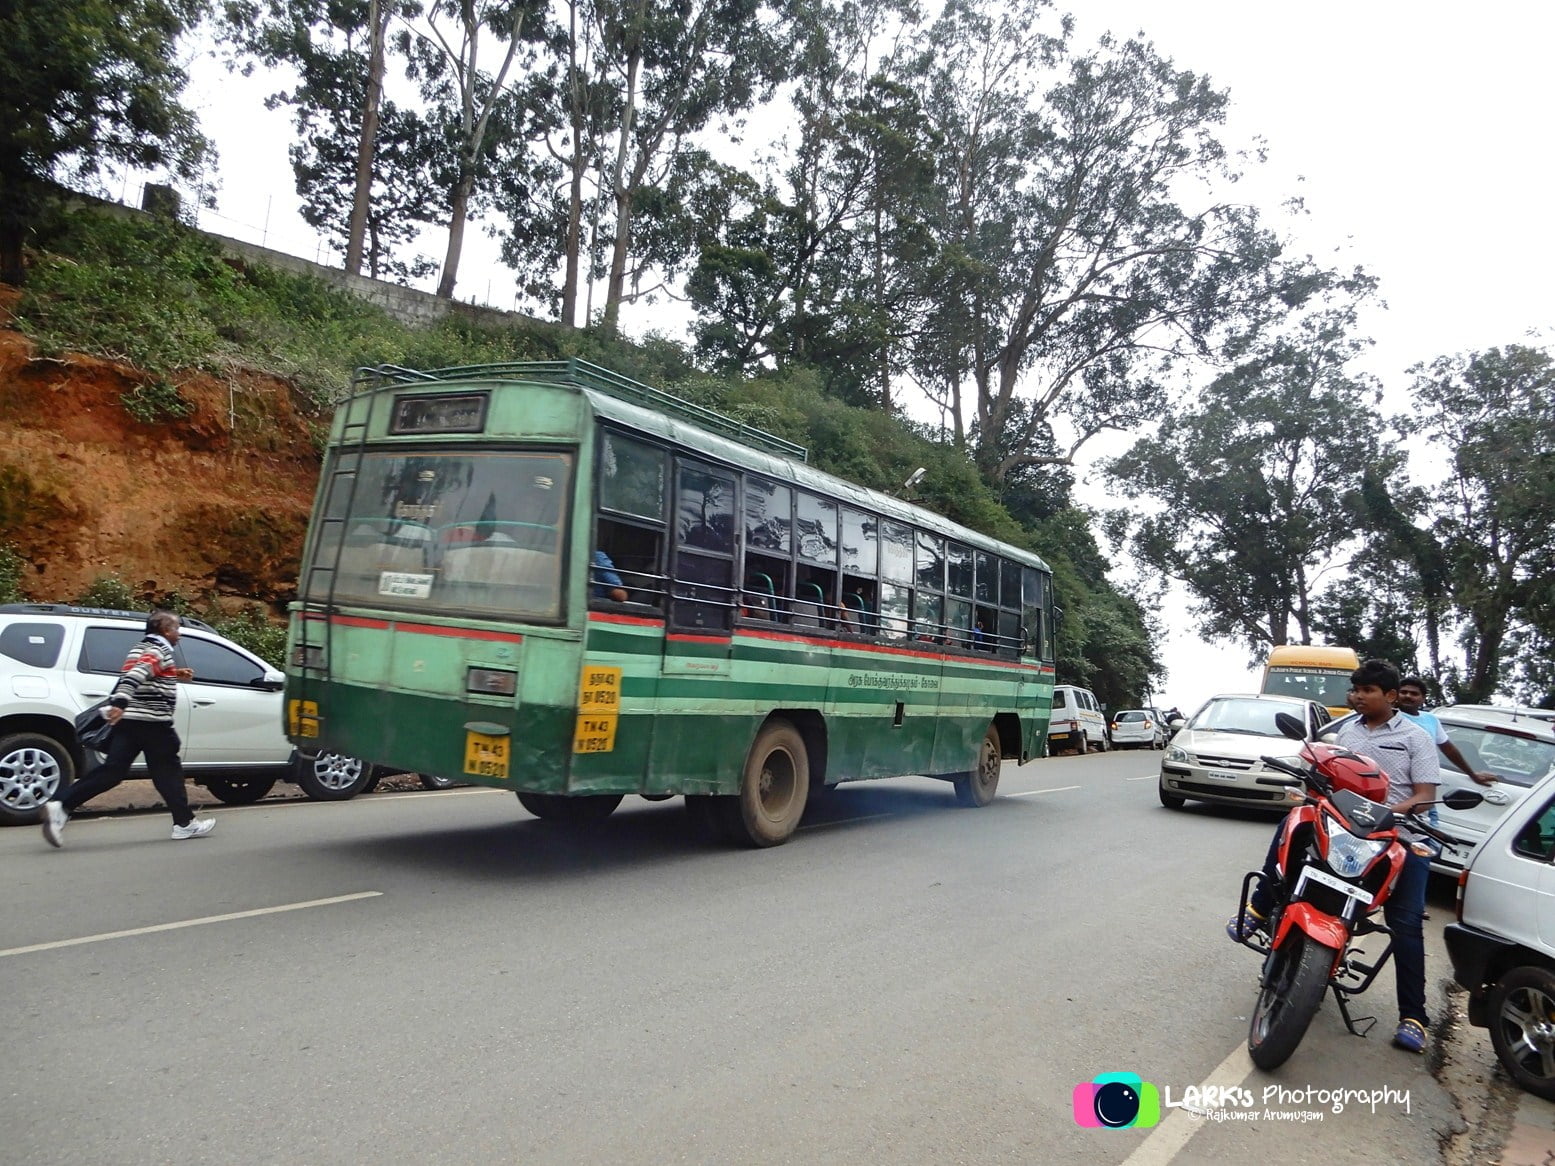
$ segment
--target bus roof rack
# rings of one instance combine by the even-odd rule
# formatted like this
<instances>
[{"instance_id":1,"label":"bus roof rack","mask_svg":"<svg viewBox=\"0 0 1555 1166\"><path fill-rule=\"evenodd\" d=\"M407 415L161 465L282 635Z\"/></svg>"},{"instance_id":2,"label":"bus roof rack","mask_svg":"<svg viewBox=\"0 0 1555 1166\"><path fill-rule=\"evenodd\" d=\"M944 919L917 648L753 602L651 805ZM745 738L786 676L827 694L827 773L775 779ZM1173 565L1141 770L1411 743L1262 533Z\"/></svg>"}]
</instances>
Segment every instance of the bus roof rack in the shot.
<instances>
[{"instance_id":1,"label":"bus roof rack","mask_svg":"<svg viewBox=\"0 0 1555 1166\"><path fill-rule=\"evenodd\" d=\"M599 391L627 402L679 416L705 428L768 451L807 463L808 448L703 406L633 380L579 358L556 361L531 361L452 367L423 372L393 365L357 368L353 381L353 394L398 384L423 386L461 380L517 379L572 385Z\"/></svg>"}]
</instances>

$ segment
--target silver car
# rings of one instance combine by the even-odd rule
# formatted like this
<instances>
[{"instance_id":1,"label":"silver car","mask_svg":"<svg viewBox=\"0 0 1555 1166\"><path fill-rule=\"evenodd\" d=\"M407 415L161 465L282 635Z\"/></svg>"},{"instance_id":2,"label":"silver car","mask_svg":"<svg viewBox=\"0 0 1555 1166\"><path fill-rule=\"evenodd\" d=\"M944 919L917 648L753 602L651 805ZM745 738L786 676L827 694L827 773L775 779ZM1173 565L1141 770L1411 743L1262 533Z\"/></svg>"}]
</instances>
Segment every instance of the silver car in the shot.
<instances>
[{"instance_id":1,"label":"silver car","mask_svg":"<svg viewBox=\"0 0 1555 1166\"><path fill-rule=\"evenodd\" d=\"M1445 806L1437 807L1439 829L1456 840L1454 845L1445 847L1431 866L1440 873L1456 875L1468 862L1474 850L1501 818L1526 795L1528 789L1555 770L1555 726L1542 718L1528 716L1528 710L1501 709L1488 706L1452 706L1430 710L1473 768L1493 772L1499 780L1494 786L1480 786L1442 759L1440 796L1454 789L1468 789L1482 794L1485 801L1471 810L1453 810Z\"/></svg>"},{"instance_id":2,"label":"silver car","mask_svg":"<svg viewBox=\"0 0 1555 1166\"><path fill-rule=\"evenodd\" d=\"M1262 694L1230 694L1212 697L1175 733L1163 754L1159 783L1159 799L1164 806L1179 810L1188 800L1285 810L1302 799L1302 790L1289 788L1280 772L1265 766L1259 758L1268 755L1295 762L1303 743L1284 736L1275 724L1276 713L1287 712L1304 724L1307 740L1312 740L1331 719L1326 707L1314 701ZM1280 784L1260 784L1259 778L1281 778Z\"/></svg>"}]
</instances>

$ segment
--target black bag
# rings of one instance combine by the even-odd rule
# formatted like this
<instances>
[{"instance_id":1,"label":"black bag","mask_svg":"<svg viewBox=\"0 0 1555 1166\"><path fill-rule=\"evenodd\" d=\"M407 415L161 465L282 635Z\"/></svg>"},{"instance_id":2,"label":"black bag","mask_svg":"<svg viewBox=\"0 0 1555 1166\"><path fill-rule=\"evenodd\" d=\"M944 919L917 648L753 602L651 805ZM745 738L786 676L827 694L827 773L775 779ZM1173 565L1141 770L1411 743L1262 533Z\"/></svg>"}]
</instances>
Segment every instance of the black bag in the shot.
<instances>
[{"instance_id":1,"label":"black bag","mask_svg":"<svg viewBox=\"0 0 1555 1166\"><path fill-rule=\"evenodd\" d=\"M77 715L74 722L77 737L82 746L99 753L106 752L116 726L105 719L102 712L108 705L108 701L104 700Z\"/></svg>"}]
</instances>

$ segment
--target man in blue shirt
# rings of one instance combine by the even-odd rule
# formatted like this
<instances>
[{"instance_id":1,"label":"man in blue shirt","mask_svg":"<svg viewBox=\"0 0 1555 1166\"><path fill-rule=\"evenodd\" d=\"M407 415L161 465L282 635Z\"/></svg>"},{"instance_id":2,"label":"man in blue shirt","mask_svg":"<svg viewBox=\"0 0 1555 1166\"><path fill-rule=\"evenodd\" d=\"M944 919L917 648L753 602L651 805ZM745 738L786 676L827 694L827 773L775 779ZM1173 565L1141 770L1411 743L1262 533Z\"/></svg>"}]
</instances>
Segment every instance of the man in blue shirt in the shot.
<instances>
[{"instance_id":1,"label":"man in blue shirt","mask_svg":"<svg viewBox=\"0 0 1555 1166\"><path fill-rule=\"evenodd\" d=\"M1434 741L1420 725L1395 709L1399 685L1398 669L1383 660L1368 660L1351 674L1350 704L1357 714L1340 720L1335 736L1336 744L1374 760L1388 781L1386 799L1389 810L1401 815L1435 801L1441 770ZM1400 825L1399 838L1406 848L1405 864L1382 911L1392 937L1400 1020L1394 1039L1395 1046L1416 1053L1424 1052L1430 1022L1426 1008L1424 944L1422 926L1431 852L1424 837ZM1264 925L1276 903L1276 888L1279 882L1278 853L1286 825L1282 820L1266 857L1262 879L1242 912L1227 924L1227 934L1238 941Z\"/></svg>"},{"instance_id":2,"label":"man in blue shirt","mask_svg":"<svg viewBox=\"0 0 1555 1166\"><path fill-rule=\"evenodd\" d=\"M1399 683L1396 706L1398 711L1415 720L1432 738L1433 742L1452 764L1479 784L1486 785L1494 784L1497 780L1496 774L1488 771L1475 771L1456 746L1448 737L1437 718L1422 709L1427 695L1424 680L1417 676L1405 676Z\"/></svg>"},{"instance_id":3,"label":"man in blue shirt","mask_svg":"<svg viewBox=\"0 0 1555 1166\"><path fill-rule=\"evenodd\" d=\"M617 602L627 602L628 593L611 557L603 549L595 549L591 559L591 580L594 586L594 595L599 598L607 598Z\"/></svg>"}]
</instances>

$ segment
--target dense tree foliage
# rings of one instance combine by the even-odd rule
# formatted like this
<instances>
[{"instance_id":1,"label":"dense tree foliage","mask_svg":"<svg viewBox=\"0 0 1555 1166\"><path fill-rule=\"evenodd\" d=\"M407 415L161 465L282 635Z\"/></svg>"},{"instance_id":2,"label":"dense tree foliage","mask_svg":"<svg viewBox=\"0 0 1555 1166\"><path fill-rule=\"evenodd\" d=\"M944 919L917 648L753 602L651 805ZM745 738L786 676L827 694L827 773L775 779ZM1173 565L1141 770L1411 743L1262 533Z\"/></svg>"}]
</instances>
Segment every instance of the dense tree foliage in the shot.
<instances>
[{"instance_id":1,"label":"dense tree foliage","mask_svg":"<svg viewBox=\"0 0 1555 1166\"><path fill-rule=\"evenodd\" d=\"M1211 381L1196 404L1170 413L1154 436L1145 437L1107 466L1111 478L1128 497L1151 499L1160 509L1141 518L1132 545L1139 561L1188 586L1207 636L1243 641L1255 653L1272 644L1311 643L1316 620L1313 603L1325 575L1343 569L1356 542L1355 509L1367 474L1391 475L1403 461L1399 453L1383 447L1378 387L1345 371L1357 348L1346 332L1347 317L1343 313L1312 316L1295 332L1259 344L1236 367Z\"/></svg>"},{"instance_id":2,"label":"dense tree foliage","mask_svg":"<svg viewBox=\"0 0 1555 1166\"><path fill-rule=\"evenodd\" d=\"M210 145L198 131L196 116L179 102L187 79L176 50L181 37L205 16L209 0L34 0L10 0L0 7L0 280L16 285L24 278L22 248L30 224L51 197L53 180L88 181L106 165L121 164L148 169L164 168L187 180L197 173Z\"/></svg>"},{"instance_id":3,"label":"dense tree foliage","mask_svg":"<svg viewBox=\"0 0 1555 1166\"><path fill-rule=\"evenodd\" d=\"M1484 700L1503 684L1503 662L1509 638L1522 649L1513 671L1527 695L1547 696L1549 671L1534 655L1553 640L1551 579L1555 577L1555 358L1547 351L1514 345L1456 358L1443 357L1414 370L1415 411L1404 425L1407 432L1424 436L1447 464L1447 472L1425 488L1425 505L1418 524L1417 563L1421 575L1438 572L1460 632L1461 661L1432 660L1433 669L1448 675L1460 700Z\"/></svg>"}]
</instances>

